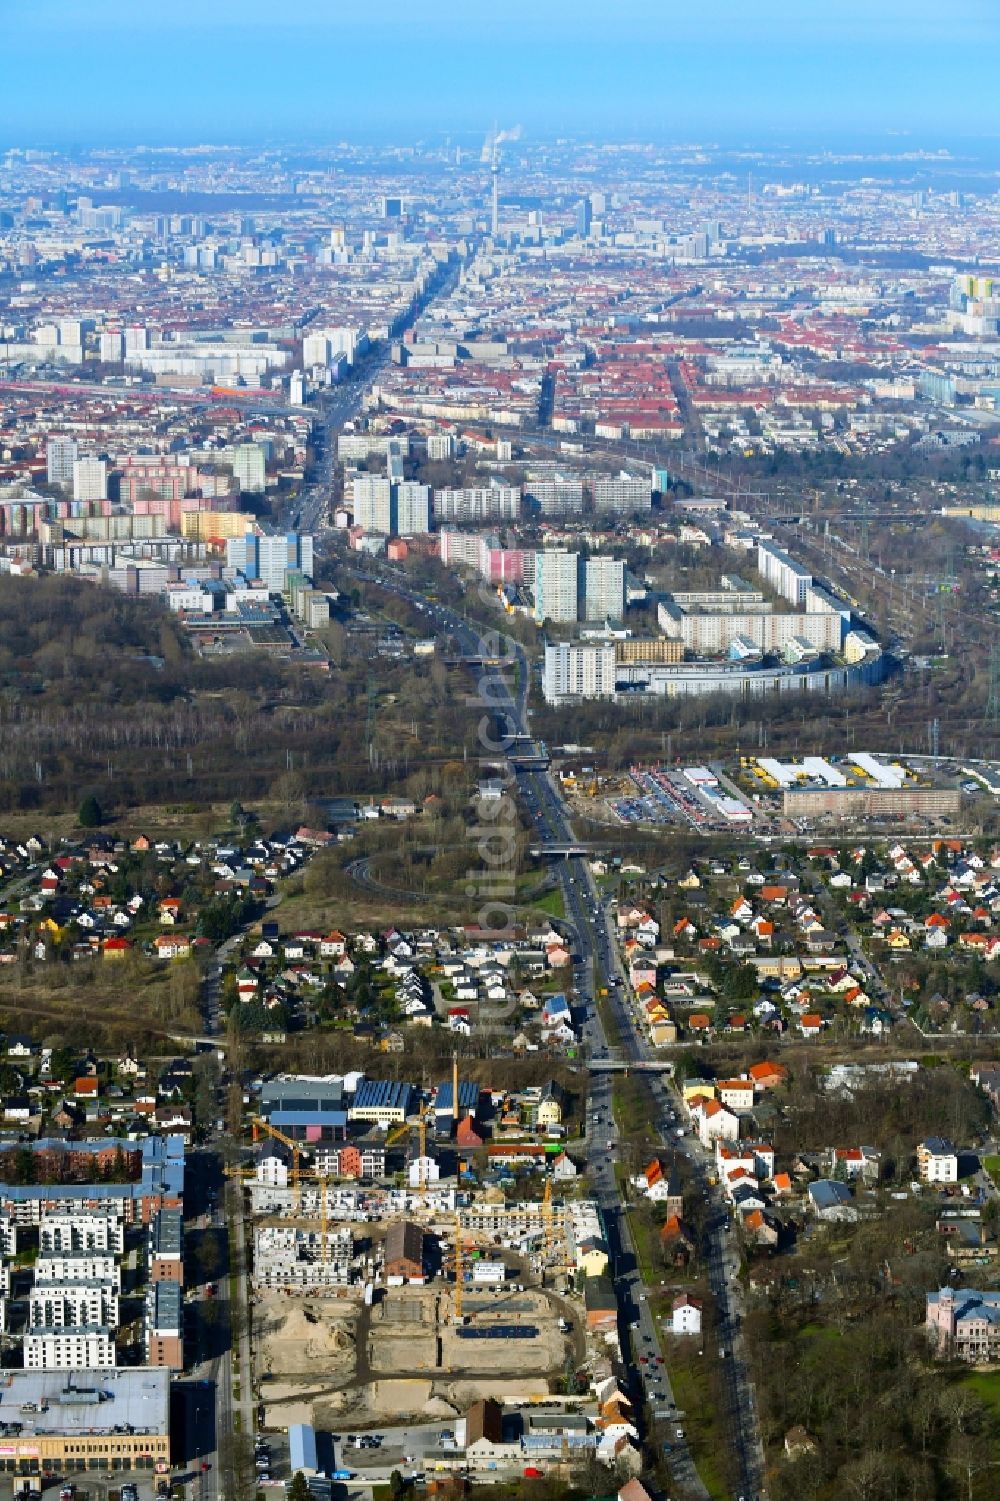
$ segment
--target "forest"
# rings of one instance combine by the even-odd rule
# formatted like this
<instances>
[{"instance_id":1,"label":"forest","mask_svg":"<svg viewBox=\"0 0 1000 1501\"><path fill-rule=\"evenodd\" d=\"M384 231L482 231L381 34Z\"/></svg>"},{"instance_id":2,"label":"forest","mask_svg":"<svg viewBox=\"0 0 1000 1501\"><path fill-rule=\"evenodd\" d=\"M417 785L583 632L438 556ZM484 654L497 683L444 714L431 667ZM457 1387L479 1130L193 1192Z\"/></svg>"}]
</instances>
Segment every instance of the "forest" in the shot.
<instances>
[{"instance_id":1,"label":"forest","mask_svg":"<svg viewBox=\"0 0 1000 1501\"><path fill-rule=\"evenodd\" d=\"M111 814L139 804L178 802L202 807L213 802L273 798L295 817L312 798L391 790L394 783L474 748L478 718L464 703L463 686L437 663L370 662L347 649L328 674L275 662L261 652L208 661L195 654L177 622L159 601L130 599L113 591L60 577L22 579L0 577L0 812L75 810L89 793Z\"/></svg>"}]
</instances>

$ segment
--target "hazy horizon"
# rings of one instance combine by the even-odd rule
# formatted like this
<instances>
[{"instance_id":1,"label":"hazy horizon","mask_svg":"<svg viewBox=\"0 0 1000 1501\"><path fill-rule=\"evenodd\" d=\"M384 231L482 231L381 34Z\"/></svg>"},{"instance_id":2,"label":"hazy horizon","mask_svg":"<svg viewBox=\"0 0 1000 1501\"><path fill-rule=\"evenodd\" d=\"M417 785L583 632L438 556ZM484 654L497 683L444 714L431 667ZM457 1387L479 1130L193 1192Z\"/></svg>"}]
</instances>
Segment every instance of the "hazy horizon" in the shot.
<instances>
[{"instance_id":1,"label":"hazy horizon","mask_svg":"<svg viewBox=\"0 0 1000 1501\"><path fill-rule=\"evenodd\" d=\"M211 7L179 0L152 16L120 0L37 0L29 6L17 3L4 17L7 69L0 127L5 145L213 143L243 145L269 141L407 138L481 133L491 122L524 124L527 136L736 142L788 136L787 146L892 138L903 149L1000 138L1000 96L994 85L993 51L1000 38L1000 12L989 0L955 0L947 12L925 0L868 0L833 0L824 8L803 6L799 0L714 0L694 14L647 0L620 0L611 8L586 0L499 0L487 10L447 0L420 7L384 0L377 12L332 12L324 0L305 0L283 12L263 0L217 0Z\"/></svg>"}]
</instances>

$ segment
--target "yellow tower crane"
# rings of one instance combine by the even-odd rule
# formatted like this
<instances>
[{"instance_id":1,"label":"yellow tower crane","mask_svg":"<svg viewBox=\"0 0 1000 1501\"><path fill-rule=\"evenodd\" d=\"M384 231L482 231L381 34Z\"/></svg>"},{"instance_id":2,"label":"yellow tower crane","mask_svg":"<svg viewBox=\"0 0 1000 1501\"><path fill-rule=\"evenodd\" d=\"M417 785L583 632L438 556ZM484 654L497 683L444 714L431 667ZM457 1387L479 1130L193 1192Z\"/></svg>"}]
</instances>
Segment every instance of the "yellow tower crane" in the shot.
<instances>
[{"instance_id":1,"label":"yellow tower crane","mask_svg":"<svg viewBox=\"0 0 1000 1501\"><path fill-rule=\"evenodd\" d=\"M405 1121L394 1127L392 1131L387 1134L385 1144L386 1148L394 1144L404 1136L411 1129L409 1122Z\"/></svg>"},{"instance_id":2,"label":"yellow tower crane","mask_svg":"<svg viewBox=\"0 0 1000 1501\"><path fill-rule=\"evenodd\" d=\"M547 1178L545 1183L541 1209L543 1228L543 1260L547 1264L551 1258L553 1249L554 1231L554 1215L552 1205L552 1189L551 1178Z\"/></svg>"},{"instance_id":3,"label":"yellow tower crane","mask_svg":"<svg viewBox=\"0 0 1000 1501\"><path fill-rule=\"evenodd\" d=\"M328 1179L325 1175L317 1179L320 1196L320 1223L321 1245L321 1260L324 1267L328 1261L329 1217L328 1204Z\"/></svg>"},{"instance_id":4,"label":"yellow tower crane","mask_svg":"<svg viewBox=\"0 0 1000 1501\"><path fill-rule=\"evenodd\" d=\"M462 1323L462 1312L463 1267L462 1258L462 1228L460 1218L456 1213L453 1220L455 1240L454 1269L454 1321L457 1325Z\"/></svg>"},{"instance_id":5,"label":"yellow tower crane","mask_svg":"<svg viewBox=\"0 0 1000 1501\"><path fill-rule=\"evenodd\" d=\"M427 1104L422 1104L420 1108L417 1129L418 1134L419 1166L417 1193L423 1198L427 1193L427 1123L426 1118L428 1110Z\"/></svg>"}]
</instances>

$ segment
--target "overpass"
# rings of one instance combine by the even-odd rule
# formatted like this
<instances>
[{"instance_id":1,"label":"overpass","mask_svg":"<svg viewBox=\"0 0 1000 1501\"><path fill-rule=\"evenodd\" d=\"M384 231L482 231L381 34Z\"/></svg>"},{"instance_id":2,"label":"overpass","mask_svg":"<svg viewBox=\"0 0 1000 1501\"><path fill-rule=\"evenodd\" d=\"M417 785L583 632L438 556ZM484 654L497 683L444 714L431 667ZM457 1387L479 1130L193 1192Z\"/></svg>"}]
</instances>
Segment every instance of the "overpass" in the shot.
<instances>
[{"instance_id":1,"label":"overpass","mask_svg":"<svg viewBox=\"0 0 1000 1501\"><path fill-rule=\"evenodd\" d=\"M591 1073L621 1073L626 1075L630 1073L665 1074L672 1076L674 1065L669 1060L657 1061L642 1061L607 1058L596 1058L588 1061L587 1066Z\"/></svg>"},{"instance_id":2,"label":"overpass","mask_svg":"<svg viewBox=\"0 0 1000 1501\"><path fill-rule=\"evenodd\" d=\"M589 847L580 844L566 843L564 844L549 844L530 847L529 854L535 858L542 858L550 856L558 858L567 858L584 857L590 853Z\"/></svg>"}]
</instances>

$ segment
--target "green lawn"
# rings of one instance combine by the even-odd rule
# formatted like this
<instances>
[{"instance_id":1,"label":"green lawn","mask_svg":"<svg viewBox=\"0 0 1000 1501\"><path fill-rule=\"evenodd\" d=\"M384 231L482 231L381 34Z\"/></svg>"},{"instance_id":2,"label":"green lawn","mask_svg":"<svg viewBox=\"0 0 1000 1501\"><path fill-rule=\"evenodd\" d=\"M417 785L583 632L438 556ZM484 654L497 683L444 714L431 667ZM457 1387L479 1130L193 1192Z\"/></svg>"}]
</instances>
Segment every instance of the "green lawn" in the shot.
<instances>
[{"instance_id":1,"label":"green lawn","mask_svg":"<svg viewBox=\"0 0 1000 1501\"><path fill-rule=\"evenodd\" d=\"M994 1155L983 1157L983 1166L995 1183L1000 1184L1000 1156Z\"/></svg>"},{"instance_id":2,"label":"green lawn","mask_svg":"<svg viewBox=\"0 0 1000 1501\"><path fill-rule=\"evenodd\" d=\"M813 1323L807 1323L798 1332L798 1338L824 1341L838 1339L842 1336L838 1330L830 1326Z\"/></svg>"},{"instance_id":3,"label":"green lawn","mask_svg":"<svg viewBox=\"0 0 1000 1501\"><path fill-rule=\"evenodd\" d=\"M711 1392L703 1357L699 1357L695 1349L679 1353L677 1358L672 1357L668 1348L666 1363L676 1402L684 1415L682 1421L690 1450L700 1476L714 1501L728 1501L730 1492L718 1459L725 1447L725 1438L716 1417L716 1406Z\"/></svg>"},{"instance_id":4,"label":"green lawn","mask_svg":"<svg viewBox=\"0 0 1000 1501\"><path fill-rule=\"evenodd\" d=\"M532 902L533 908L543 911L551 917L558 919L565 919L565 904L562 889L557 886L548 892L541 898Z\"/></svg>"},{"instance_id":5,"label":"green lawn","mask_svg":"<svg viewBox=\"0 0 1000 1501\"><path fill-rule=\"evenodd\" d=\"M622 1047L622 1035L617 1021L607 997L597 997L597 1007L605 1037L610 1048Z\"/></svg>"},{"instance_id":6,"label":"green lawn","mask_svg":"<svg viewBox=\"0 0 1000 1501\"><path fill-rule=\"evenodd\" d=\"M637 1075L620 1073L615 1076L612 1088L612 1108L620 1136L636 1143L639 1148L652 1154L659 1146L659 1137L650 1120L648 1096L641 1079Z\"/></svg>"},{"instance_id":7,"label":"green lawn","mask_svg":"<svg viewBox=\"0 0 1000 1501\"><path fill-rule=\"evenodd\" d=\"M628 1219L640 1272L644 1283L648 1286L659 1280L660 1266L658 1260L658 1230L641 1207L636 1206L628 1211Z\"/></svg>"},{"instance_id":8,"label":"green lawn","mask_svg":"<svg viewBox=\"0 0 1000 1501\"><path fill-rule=\"evenodd\" d=\"M963 1378L962 1384L970 1389L990 1410L996 1420L1000 1421L1000 1371L994 1372L973 1372Z\"/></svg>"}]
</instances>

